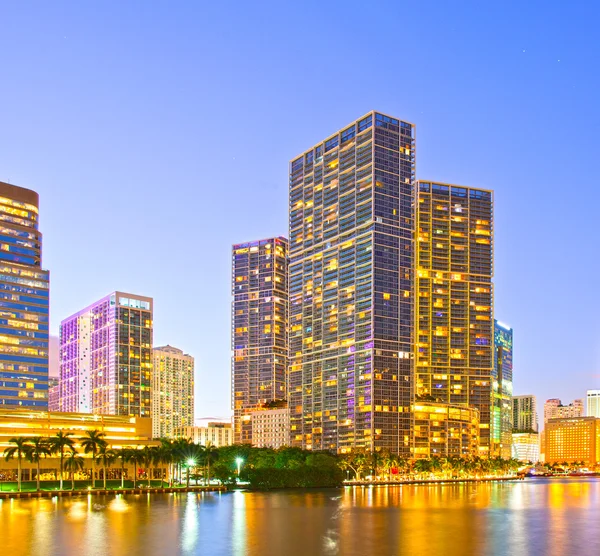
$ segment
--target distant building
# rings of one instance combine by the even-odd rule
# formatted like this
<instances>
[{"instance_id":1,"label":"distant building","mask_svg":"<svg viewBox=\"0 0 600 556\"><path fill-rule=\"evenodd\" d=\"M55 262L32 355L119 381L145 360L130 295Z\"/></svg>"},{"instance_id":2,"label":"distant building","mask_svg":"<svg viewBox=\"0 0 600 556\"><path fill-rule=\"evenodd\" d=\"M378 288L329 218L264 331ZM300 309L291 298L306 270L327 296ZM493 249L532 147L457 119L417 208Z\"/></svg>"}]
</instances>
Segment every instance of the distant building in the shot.
<instances>
[{"instance_id":1,"label":"distant building","mask_svg":"<svg viewBox=\"0 0 600 556\"><path fill-rule=\"evenodd\" d=\"M538 432L514 432L512 436L511 457L520 461L536 463L540 460L540 440Z\"/></svg>"},{"instance_id":2,"label":"distant building","mask_svg":"<svg viewBox=\"0 0 600 556\"><path fill-rule=\"evenodd\" d=\"M252 439L250 412L264 403L286 399L288 311L288 280L287 263L288 241L281 236L267 239L234 245L232 249L232 382L232 408L234 412L234 431L236 443L250 443Z\"/></svg>"},{"instance_id":3,"label":"distant building","mask_svg":"<svg viewBox=\"0 0 600 556\"><path fill-rule=\"evenodd\" d=\"M146 417L151 417L151 376L152 366L153 302L151 298L115 291L61 322L60 331L60 411Z\"/></svg>"},{"instance_id":4,"label":"distant building","mask_svg":"<svg viewBox=\"0 0 600 556\"><path fill-rule=\"evenodd\" d=\"M582 417L584 414L584 407L583 400L579 399L574 400L573 402L567 405L563 405L560 399L548 399L544 405L544 425L549 419L564 418L569 418Z\"/></svg>"},{"instance_id":5,"label":"distant building","mask_svg":"<svg viewBox=\"0 0 600 556\"><path fill-rule=\"evenodd\" d=\"M561 463L566 462L570 464L580 462L589 467L594 467L600 463L600 419L593 417L575 417L573 418L565 418L549 419L545 426L545 462L550 463Z\"/></svg>"},{"instance_id":6,"label":"distant building","mask_svg":"<svg viewBox=\"0 0 600 556\"><path fill-rule=\"evenodd\" d=\"M600 418L600 390L588 390L586 400L587 404L587 408L586 415L595 417Z\"/></svg>"},{"instance_id":7,"label":"distant building","mask_svg":"<svg viewBox=\"0 0 600 556\"><path fill-rule=\"evenodd\" d=\"M206 446L210 444L216 447L228 446L234 444L234 437L231 423L215 422L209 422L207 426L203 427L199 426L187 427L183 427L177 430L177 436L192 440L194 443Z\"/></svg>"},{"instance_id":8,"label":"distant building","mask_svg":"<svg viewBox=\"0 0 600 556\"><path fill-rule=\"evenodd\" d=\"M49 377L48 382L48 411L53 412L58 412L59 410L60 398L59 379L56 377Z\"/></svg>"},{"instance_id":9,"label":"distant building","mask_svg":"<svg viewBox=\"0 0 600 556\"><path fill-rule=\"evenodd\" d=\"M152 381L152 404L153 438L171 438L176 436L176 430L182 427L192 427L194 423L194 358L181 350L168 345L167 346L157 347L152 350L153 358Z\"/></svg>"},{"instance_id":10,"label":"distant building","mask_svg":"<svg viewBox=\"0 0 600 556\"><path fill-rule=\"evenodd\" d=\"M513 428L512 394L513 388L513 329L500 321L494 320L494 365L492 387L492 406L491 431L492 453L507 459L511 457L512 432Z\"/></svg>"},{"instance_id":11,"label":"distant building","mask_svg":"<svg viewBox=\"0 0 600 556\"><path fill-rule=\"evenodd\" d=\"M0 341L0 370L2 385L0 392L0 405L37 410L46 410L48 406L49 272L42 269L42 235L39 229L39 196L34 191L0 181L0 297L2 337Z\"/></svg>"},{"instance_id":12,"label":"distant building","mask_svg":"<svg viewBox=\"0 0 600 556\"><path fill-rule=\"evenodd\" d=\"M416 402L413 407L414 427L414 445L411 451L411 457L416 459L437 456L473 457L479 455L479 411L475 408L469 408L462 405L427 402Z\"/></svg>"},{"instance_id":13,"label":"distant building","mask_svg":"<svg viewBox=\"0 0 600 556\"><path fill-rule=\"evenodd\" d=\"M537 433L538 429L537 404L535 395L520 395L512 397L512 411L513 431L518 432L532 431Z\"/></svg>"},{"instance_id":14,"label":"distant building","mask_svg":"<svg viewBox=\"0 0 600 556\"><path fill-rule=\"evenodd\" d=\"M252 445L256 447L264 447L277 449L283 446L289 446L290 442L290 426L289 409L286 407L253 411L250 415L252 420Z\"/></svg>"}]
</instances>

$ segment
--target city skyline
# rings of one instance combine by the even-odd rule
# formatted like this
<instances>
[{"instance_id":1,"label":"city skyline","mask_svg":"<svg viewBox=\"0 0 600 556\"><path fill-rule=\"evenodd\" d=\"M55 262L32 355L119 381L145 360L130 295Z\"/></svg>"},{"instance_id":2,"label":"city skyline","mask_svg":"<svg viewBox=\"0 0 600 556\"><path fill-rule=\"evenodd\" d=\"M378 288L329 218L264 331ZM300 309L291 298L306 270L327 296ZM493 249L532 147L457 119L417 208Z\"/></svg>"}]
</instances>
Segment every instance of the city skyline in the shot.
<instances>
[{"instance_id":1,"label":"city skyline","mask_svg":"<svg viewBox=\"0 0 600 556\"><path fill-rule=\"evenodd\" d=\"M427 30L431 38L415 58L401 61L422 83L418 91L405 90L398 77L376 90L361 84L342 98L320 100L308 86L299 86L290 60L310 44L314 36L284 40L278 52L270 52L270 39L241 54L227 48L211 62L200 59L200 68L216 72L215 86L191 75L178 89L169 78L152 87L161 73L171 76L168 62L178 59L177 71L192 65L210 41L218 41L218 26L199 39L164 14L163 43L165 58L154 71L142 66L145 55L161 59L161 50L129 51L129 28L115 27L107 37L100 33L106 14L95 20L85 6L68 15L40 7L49 30L30 25L9 8L4 9L17 21L0 40L8 53L11 43L24 45L5 65L6 79L22 85L2 92L12 109L3 114L3 128L12 131L0 140L0 179L39 192L44 240L44 267L52 270L51 333L57 335L59 321L112 288L139 292L155 299L156 344L176 344L197 358L197 414L229 416L229 305L230 245L254 238L286 234L287 160L331 130L340 128L358 114L374 109L414 122L419 130L419 175L495 190L496 210L495 314L514 329L514 394L535 393L541 405L548 398L576 399L600 385L599 326L583 308L588 289L578 287L575 276L596 274L599 262L583 255L595 252L592 211L599 192L594 189L591 151L598 114L591 100L599 76L583 70L594 58L576 27L553 12L535 15L535 21L553 31L531 39L528 28L489 8L482 17L497 20L492 33L443 7L414 27L416 32ZM172 250L175 257L211 260L211 266L192 265L205 297L187 298L168 275L131 264L132 244L147 250ZM385 69L377 57L378 48L391 48L390 38L378 45L348 48L362 60L371 59L379 72ZM27 69L39 55L49 69L81 69L60 82L47 72L30 73ZM573 178L573 167L585 202L575 212L563 189ZM182 208L205 199L212 203L204 219L181 218ZM569 126L569 139L561 143L560 153L569 164L554 164L557 121ZM113 269L96 269L97 259L118 243ZM129 233L123 243L123 219L110 211L114 205L138 208L128 211ZM144 20L149 31L137 29L133 37L142 38L157 29L158 14ZM578 245L575 249L559 229L573 227L577 221ZM116 54L113 67L95 63L99 50ZM451 72L454 79L442 98L437 84ZM216 317L198 325L187 314L210 314ZM139 13L124 7L123 24L132 23ZM360 18L352 16L345 23L349 29L359 30ZM226 20L216 7L208 14L223 26ZM247 97L240 98L236 85L249 81ZM251 32L240 22L231 23L243 38ZM274 25L265 37L280 40L282 32ZM566 27L575 37L567 44L559 40ZM147 133L149 122L160 122L161 133ZM547 302L557 290L573 292L555 299L551 308ZM172 94L182 95L178 105L162 102ZM456 153L457 147L469 152L467 165ZM338 77L351 67L349 61L341 61ZM265 62L253 62L257 50L268 57ZM242 10L242 20L256 21L256 16ZM499 74L506 86L500 91L494 86ZM94 91L97 81L116 85ZM325 68L314 70L320 78L328 77ZM565 345L567 349L547 350L547 345ZM262 84L249 73L268 76ZM290 13L284 10L276 16L284 22ZM197 133L202 123L210 140ZM534 8L523 7L524 14L533 17ZM473 52L466 44L485 44ZM266 149L273 165L263 163ZM230 76L240 70L244 82ZM232 136L224 132L235 127L240 132ZM26 105L18 94L28 90ZM232 205L228 187L239 201ZM182 241L172 243L172 229ZM391 20L401 14L390 8ZM174 196L165 204L165 190ZM591 349L570 349L580 344ZM140 103L140 89L147 91Z\"/></svg>"}]
</instances>

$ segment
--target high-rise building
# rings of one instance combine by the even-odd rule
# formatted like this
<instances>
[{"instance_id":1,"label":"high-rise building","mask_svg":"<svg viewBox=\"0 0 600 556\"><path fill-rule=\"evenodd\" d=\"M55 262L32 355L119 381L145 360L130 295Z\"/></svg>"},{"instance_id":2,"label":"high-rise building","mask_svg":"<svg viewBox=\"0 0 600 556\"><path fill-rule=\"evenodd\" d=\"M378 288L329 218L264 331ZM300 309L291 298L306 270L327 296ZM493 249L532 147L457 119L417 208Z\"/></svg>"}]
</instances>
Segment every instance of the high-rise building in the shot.
<instances>
[{"instance_id":1,"label":"high-rise building","mask_svg":"<svg viewBox=\"0 0 600 556\"><path fill-rule=\"evenodd\" d=\"M600 419L593 417L568 417L564 418L550 418L545 425L545 461L549 463L560 463L565 462L571 464L583 461L586 466L594 467L600 463Z\"/></svg>"},{"instance_id":2,"label":"high-rise building","mask_svg":"<svg viewBox=\"0 0 600 556\"><path fill-rule=\"evenodd\" d=\"M490 435L492 424L491 406L494 364L493 287L493 192L475 188L424 181L419 181L417 186L415 268L415 403L430 401L478 408L480 423L480 455L493 454Z\"/></svg>"},{"instance_id":3,"label":"high-rise building","mask_svg":"<svg viewBox=\"0 0 600 556\"><path fill-rule=\"evenodd\" d=\"M513 430L516 432L538 432L538 427L537 404L535 395L521 395L512 397L512 414Z\"/></svg>"},{"instance_id":4,"label":"high-rise building","mask_svg":"<svg viewBox=\"0 0 600 556\"><path fill-rule=\"evenodd\" d=\"M415 125L375 112L371 112L319 142L291 161L289 189L289 221L290 245L289 268L290 315L288 396L290 411L292 445L309 449L345 452L354 448L385 449L409 455L411 419L412 332L413 196L415 164Z\"/></svg>"},{"instance_id":5,"label":"high-rise building","mask_svg":"<svg viewBox=\"0 0 600 556\"><path fill-rule=\"evenodd\" d=\"M600 390L588 390L587 392L586 403L587 401L586 415L595 417L600 418Z\"/></svg>"},{"instance_id":6,"label":"high-rise building","mask_svg":"<svg viewBox=\"0 0 600 556\"><path fill-rule=\"evenodd\" d=\"M42 235L39 229L39 198L36 192L0 181L0 375L2 383L0 394L0 405L17 406L45 410L48 403L48 345L49 323L49 272L42 269Z\"/></svg>"},{"instance_id":7,"label":"high-rise building","mask_svg":"<svg viewBox=\"0 0 600 556\"><path fill-rule=\"evenodd\" d=\"M584 407L583 400L579 399L574 400L573 402L567 405L563 405L560 399L548 399L544 405L544 424L546 424L548 420L560 418L571 418L582 417L584 414Z\"/></svg>"},{"instance_id":8,"label":"high-rise building","mask_svg":"<svg viewBox=\"0 0 600 556\"><path fill-rule=\"evenodd\" d=\"M60 392L59 379L56 377L49 376L48 383L48 412L56 412L60 411Z\"/></svg>"},{"instance_id":9,"label":"high-rise building","mask_svg":"<svg viewBox=\"0 0 600 556\"><path fill-rule=\"evenodd\" d=\"M109 415L151 416L151 373L152 369L153 303L151 298L116 291L110 294L61 322L60 329L60 410L66 412L95 413Z\"/></svg>"},{"instance_id":10,"label":"high-rise building","mask_svg":"<svg viewBox=\"0 0 600 556\"><path fill-rule=\"evenodd\" d=\"M236 442L251 443L252 437L250 412L269 401L286 400L287 338L288 314L288 283L287 260L288 242L283 236L253 242L234 245L232 256L232 351L232 407L234 411L234 436Z\"/></svg>"},{"instance_id":11,"label":"high-rise building","mask_svg":"<svg viewBox=\"0 0 600 556\"><path fill-rule=\"evenodd\" d=\"M176 436L177 428L194 426L194 358L176 347L168 346L157 347L152 350L153 361L152 372L152 408L153 438L171 438Z\"/></svg>"},{"instance_id":12,"label":"high-rise building","mask_svg":"<svg viewBox=\"0 0 600 556\"><path fill-rule=\"evenodd\" d=\"M494 320L494 367L492 375L492 403L491 426L492 453L507 459L511 457L512 429L513 431L512 414L513 367L513 329L501 322Z\"/></svg>"}]
</instances>

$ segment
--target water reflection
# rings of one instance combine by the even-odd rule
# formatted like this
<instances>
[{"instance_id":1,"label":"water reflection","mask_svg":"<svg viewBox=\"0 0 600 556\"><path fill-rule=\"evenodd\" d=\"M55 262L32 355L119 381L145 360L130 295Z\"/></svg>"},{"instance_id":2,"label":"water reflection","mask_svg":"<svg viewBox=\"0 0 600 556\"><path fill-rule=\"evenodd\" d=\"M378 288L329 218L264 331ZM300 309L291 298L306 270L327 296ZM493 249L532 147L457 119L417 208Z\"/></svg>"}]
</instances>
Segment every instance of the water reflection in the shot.
<instances>
[{"instance_id":1,"label":"water reflection","mask_svg":"<svg viewBox=\"0 0 600 556\"><path fill-rule=\"evenodd\" d=\"M141 495L0 501L0 537L5 553L47 555L59 554L120 555L184 554L252 556L359 555L407 555L432 554L457 555L545 555L556 556L600 554L600 530L598 523L600 504L600 481L581 479L549 480L541 479L514 483L474 483L422 486L346 488L342 490L259 493L238 492L228 493Z\"/></svg>"}]
</instances>

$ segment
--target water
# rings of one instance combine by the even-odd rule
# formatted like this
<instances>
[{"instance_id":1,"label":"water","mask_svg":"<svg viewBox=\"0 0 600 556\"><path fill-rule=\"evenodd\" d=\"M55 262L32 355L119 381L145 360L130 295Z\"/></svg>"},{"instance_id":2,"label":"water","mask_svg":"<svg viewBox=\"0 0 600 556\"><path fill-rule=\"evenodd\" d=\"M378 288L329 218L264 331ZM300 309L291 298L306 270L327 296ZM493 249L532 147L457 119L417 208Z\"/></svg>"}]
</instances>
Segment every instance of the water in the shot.
<instances>
[{"instance_id":1,"label":"water","mask_svg":"<svg viewBox=\"0 0 600 556\"><path fill-rule=\"evenodd\" d=\"M12 556L24 554L47 555L79 554L112 556L190 554L207 556L234 555L268 556L361 555L497 555L525 556L600 555L600 479L571 478L567 479L536 479L507 483L454 484L433 486L359 487L340 490L218 493L110 496L0 501L0 544L3 553Z\"/></svg>"}]
</instances>

